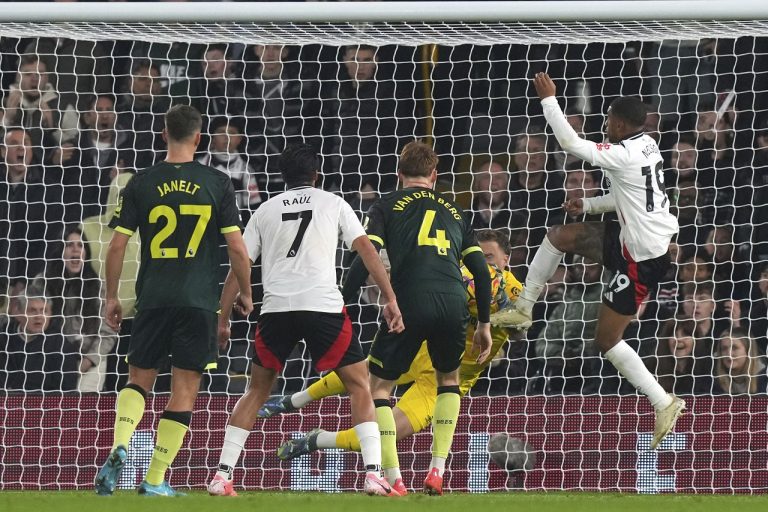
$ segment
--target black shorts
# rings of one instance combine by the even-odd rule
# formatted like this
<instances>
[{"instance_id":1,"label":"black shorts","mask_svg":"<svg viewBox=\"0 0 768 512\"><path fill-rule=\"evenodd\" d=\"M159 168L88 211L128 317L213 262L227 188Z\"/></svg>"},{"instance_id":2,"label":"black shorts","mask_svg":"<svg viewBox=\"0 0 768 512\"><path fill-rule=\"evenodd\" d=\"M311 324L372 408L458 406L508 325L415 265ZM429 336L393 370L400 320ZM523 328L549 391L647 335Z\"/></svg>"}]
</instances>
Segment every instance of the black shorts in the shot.
<instances>
[{"instance_id":1,"label":"black shorts","mask_svg":"<svg viewBox=\"0 0 768 512\"><path fill-rule=\"evenodd\" d=\"M128 364L142 369L160 369L170 355L172 367L200 372L215 368L218 357L217 332L218 315L214 312L188 307L170 307L138 311L134 319L127 359Z\"/></svg>"},{"instance_id":2,"label":"black shorts","mask_svg":"<svg viewBox=\"0 0 768 512\"><path fill-rule=\"evenodd\" d=\"M252 362L262 367L278 371L282 370L286 360L300 340L304 339L317 371L331 370L365 360L360 343L345 308L341 313L331 313L307 311L264 313L259 318L254 341L255 350Z\"/></svg>"},{"instance_id":3,"label":"black shorts","mask_svg":"<svg viewBox=\"0 0 768 512\"><path fill-rule=\"evenodd\" d=\"M422 293L402 296L397 300L402 313L405 330L400 333L389 333L386 323L382 323L370 351L369 358L369 372L385 380L396 380L409 369L424 340L426 340L431 361L434 368L443 373L454 371L459 367L464 352L467 327L469 316L466 297L452 294Z\"/></svg>"},{"instance_id":4,"label":"black shorts","mask_svg":"<svg viewBox=\"0 0 768 512\"><path fill-rule=\"evenodd\" d=\"M635 262L627 250L621 243L619 238L620 224L614 221L605 223L603 254L603 265L615 273L603 295L603 303L617 313L624 315L633 315L637 313L639 305L657 288L658 284L665 276L671 264L671 260L668 253L656 258L639 262Z\"/></svg>"}]
</instances>

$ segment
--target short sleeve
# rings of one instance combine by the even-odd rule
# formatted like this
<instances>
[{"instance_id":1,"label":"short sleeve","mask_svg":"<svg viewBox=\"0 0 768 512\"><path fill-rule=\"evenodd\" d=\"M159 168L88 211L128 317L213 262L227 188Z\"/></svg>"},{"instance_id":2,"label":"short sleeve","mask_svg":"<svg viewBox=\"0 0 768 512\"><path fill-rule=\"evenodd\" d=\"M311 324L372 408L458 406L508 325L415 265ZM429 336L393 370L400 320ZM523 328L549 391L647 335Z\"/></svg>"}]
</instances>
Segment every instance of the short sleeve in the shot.
<instances>
[{"instance_id":1,"label":"short sleeve","mask_svg":"<svg viewBox=\"0 0 768 512\"><path fill-rule=\"evenodd\" d=\"M340 205L339 226L342 238L346 246L351 249L354 240L360 237L366 235L366 231L352 208L347 202L339 198Z\"/></svg>"},{"instance_id":2,"label":"short sleeve","mask_svg":"<svg viewBox=\"0 0 768 512\"><path fill-rule=\"evenodd\" d=\"M386 246L385 225L385 220L384 211L380 201L378 201L372 205L364 218L363 225L366 232L370 240L379 244L382 248Z\"/></svg>"},{"instance_id":3,"label":"short sleeve","mask_svg":"<svg viewBox=\"0 0 768 512\"><path fill-rule=\"evenodd\" d=\"M136 175L130 179L126 185L121 191L118 199L118 203L111 220L109 223L110 228L125 235L132 236L138 227L139 216L138 207L136 203L136 188L139 180Z\"/></svg>"},{"instance_id":4,"label":"short sleeve","mask_svg":"<svg viewBox=\"0 0 768 512\"><path fill-rule=\"evenodd\" d=\"M255 262L261 254L261 239L258 227L259 212L264 210L257 210L257 213L252 216L246 226L243 237L251 262Z\"/></svg>"},{"instance_id":5,"label":"short sleeve","mask_svg":"<svg viewBox=\"0 0 768 512\"><path fill-rule=\"evenodd\" d=\"M239 231L241 227L240 215L238 209L235 197L234 187L231 180L227 176L223 196L219 207L218 216L218 225L221 233L223 234L235 231Z\"/></svg>"}]
</instances>

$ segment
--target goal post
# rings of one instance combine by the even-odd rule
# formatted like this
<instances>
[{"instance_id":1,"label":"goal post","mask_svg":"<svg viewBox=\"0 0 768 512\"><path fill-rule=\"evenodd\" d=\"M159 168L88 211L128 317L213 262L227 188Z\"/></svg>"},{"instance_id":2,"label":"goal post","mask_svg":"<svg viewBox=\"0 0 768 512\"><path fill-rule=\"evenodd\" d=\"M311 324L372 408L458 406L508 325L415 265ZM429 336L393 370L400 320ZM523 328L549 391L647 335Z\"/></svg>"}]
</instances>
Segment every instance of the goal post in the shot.
<instances>
[{"instance_id":1,"label":"goal post","mask_svg":"<svg viewBox=\"0 0 768 512\"><path fill-rule=\"evenodd\" d=\"M646 130L659 141L670 200L681 223L675 269L624 336L670 391L685 394L691 410L657 452L649 452L653 411L597 352L591 342L602 288L611 276L569 258L548 286L543 308L527 338L507 344L463 402L446 484L453 490L480 492L516 489L715 493L766 493L768 477L765 312L768 248L768 10L768 1L652 1L311 2L49 3L5 2L0 10L1 163L5 169L0 225L9 234L0 243L0 290L4 311L0 332L0 489L87 489L110 447L116 389L121 385L128 337L103 329L99 320L100 288L85 286L84 273L66 262L80 257L93 276L104 276L103 257L111 232L106 225L132 172L163 157L162 114L172 102L193 103L205 116L201 161L231 175L244 219L283 187L275 161L285 144L301 139L315 146L322 156L323 187L341 195L361 214L375 198L395 188L398 151L417 137L432 142L440 157L438 188L466 210L476 227L502 229L511 237L511 270L521 280L548 227L575 221L560 209L565 198L597 195L608 186L600 172L565 155L547 128L529 79L538 71L548 71L556 81L559 101L575 130L599 143L610 101L622 95L638 96L651 107ZM346 491L358 487L359 456L334 451L281 464L273 454L279 442L317 427L333 430L349 427L349 403L344 397L323 399L298 413L257 422L234 476L245 489ZM204 382L187 440L169 475L174 486L202 488L216 467L228 414L247 383L252 328L241 318L234 323L232 346ZM155 427L169 394L161 380L135 436L120 487L134 488L149 464ZM406 486L418 487L430 459L429 429L398 444ZM317 378L305 349L296 351L273 393L296 392ZM350 309L365 346L371 342L379 321L376 291L367 289ZM508 434L527 450L519 467L503 469L493 462L487 447L494 434ZM44 295L53 309L43 331L24 333L42 346L30 352L17 333L27 328L26 305ZM119 297L130 318L139 245L132 246ZM748 379L722 363L736 344L746 351ZM339 251L339 276L349 265L348 253ZM86 252L67 252L82 239Z\"/></svg>"}]
</instances>

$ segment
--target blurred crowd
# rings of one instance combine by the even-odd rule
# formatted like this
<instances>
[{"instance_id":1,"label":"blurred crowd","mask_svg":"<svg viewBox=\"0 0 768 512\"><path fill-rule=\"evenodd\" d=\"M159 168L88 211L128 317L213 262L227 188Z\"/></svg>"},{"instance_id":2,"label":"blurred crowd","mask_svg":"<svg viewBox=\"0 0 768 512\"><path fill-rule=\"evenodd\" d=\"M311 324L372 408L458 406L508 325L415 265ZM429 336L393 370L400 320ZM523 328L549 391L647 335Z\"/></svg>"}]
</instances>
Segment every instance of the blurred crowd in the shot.
<instances>
[{"instance_id":1,"label":"blurred crowd","mask_svg":"<svg viewBox=\"0 0 768 512\"><path fill-rule=\"evenodd\" d=\"M564 214L563 200L601 195L607 186L601 172L563 153L545 128L529 77L545 69L555 78L568 121L583 136L600 143L606 108L618 95L638 95L650 107L645 131L658 140L666 164L665 187L682 229L670 249L674 263L665 281L624 334L669 391L678 394L751 394L768 392L768 59L768 38L603 44L461 46L423 48L396 46L249 45L1 38L0 43L0 302L0 391L115 391L123 383L139 242L131 240L120 295L128 319L117 334L102 321L104 252L112 233L107 226L120 191L136 171L164 159L163 116L171 104L186 103L198 108L205 118L198 160L231 176L244 223L264 200L283 190L276 158L288 142L312 143L322 155L322 187L341 195L361 214L377 197L397 187L397 153L414 137L429 140L440 155L438 187L466 209L476 229L505 229L512 241L511 269L522 282L527 264L550 226L584 220ZM545 289L526 339L510 343L473 392L498 394L633 393L598 352L592 341L603 284L610 278L598 264L578 257L567 261ZM204 384L210 392L238 392L244 387L249 360L249 321L235 322L233 344ZM316 376L300 352L291 361L280 383L283 392L296 390ZM365 293L360 305L351 308L366 341L373 339L378 311L375 299ZM349 256L339 251L340 277Z\"/></svg>"}]
</instances>

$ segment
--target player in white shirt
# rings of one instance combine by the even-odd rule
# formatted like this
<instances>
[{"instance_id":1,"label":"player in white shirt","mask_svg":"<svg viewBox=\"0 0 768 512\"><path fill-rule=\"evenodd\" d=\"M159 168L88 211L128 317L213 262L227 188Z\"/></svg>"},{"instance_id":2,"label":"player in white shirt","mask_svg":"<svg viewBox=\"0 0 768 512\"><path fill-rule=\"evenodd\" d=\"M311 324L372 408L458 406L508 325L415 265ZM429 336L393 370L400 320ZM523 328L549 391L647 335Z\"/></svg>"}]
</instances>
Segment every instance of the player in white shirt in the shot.
<instances>
[{"instance_id":1,"label":"player in white shirt","mask_svg":"<svg viewBox=\"0 0 768 512\"><path fill-rule=\"evenodd\" d=\"M208 488L211 495L236 495L232 482L232 472L261 407L269 396L279 371L297 343L304 339L318 371L335 370L344 382L350 396L352 423L361 442L361 452L366 471L364 489L367 494L399 496L381 476L381 454L380 435L368 382L368 371L363 352L346 311L336 278L335 260L339 237L360 256L384 296L384 316L391 332L401 332L405 326L384 266L352 208L340 197L315 188L319 159L314 149L306 145L294 145L285 149L281 155L280 169L288 190L264 203L251 218L245 229L244 238L252 263L261 256L264 297L254 342L255 347L249 389L237 402L227 426L218 470ZM225 348L230 336L229 319L237 297L237 285L231 271L223 287L219 320L219 345Z\"/></svg>"},{"instance_id":2,"label":"player in white shirt","mask_svg":"<svg viewBox=\"0 0 768 512\"><path fill-rule=\"evenodd\" d=\"M561 147L567 152L603 169L610 181L610 192L600 197L568 200L562 207L571 215L592 214L616 211L619 222L586 222L555 226L550 229L530 265L524 289L519 298L511 307L491 315L491 324L527 329L531 323L531 310L545 284L555 271L565 253L578 254L599 262L614 273L603 298L594 339L606 358L642 393L648 397L656 412L656 421L651 446L654 450L672 429L685 408L685 401L665 392L634 350L621 339L624 331L637 312L638 307L656 287L671 264L668 249L671 238L678 233L677 219L669 213L669 203L664 187L661 158L656 141L643 133L646 111L645 105L638 98L624 97L614 100L608 111L606 130L609 143L596 143L580 138L566 120L557 102L555 85L546 73L536 73L534 84L541 101L545 116Z\"/></svg>"}]
</instances>

